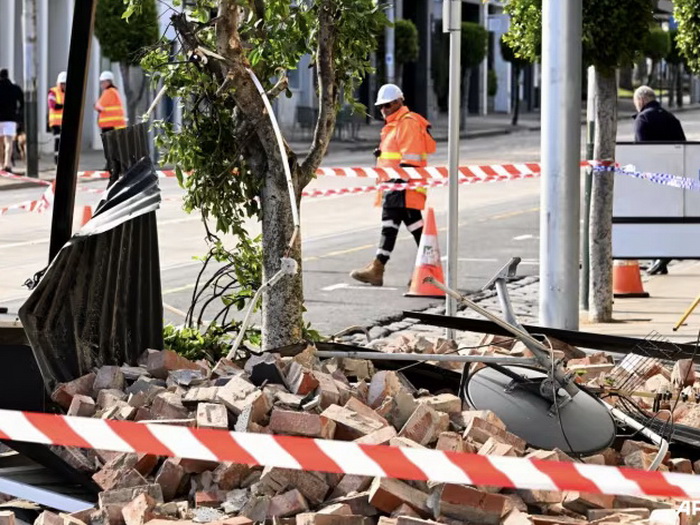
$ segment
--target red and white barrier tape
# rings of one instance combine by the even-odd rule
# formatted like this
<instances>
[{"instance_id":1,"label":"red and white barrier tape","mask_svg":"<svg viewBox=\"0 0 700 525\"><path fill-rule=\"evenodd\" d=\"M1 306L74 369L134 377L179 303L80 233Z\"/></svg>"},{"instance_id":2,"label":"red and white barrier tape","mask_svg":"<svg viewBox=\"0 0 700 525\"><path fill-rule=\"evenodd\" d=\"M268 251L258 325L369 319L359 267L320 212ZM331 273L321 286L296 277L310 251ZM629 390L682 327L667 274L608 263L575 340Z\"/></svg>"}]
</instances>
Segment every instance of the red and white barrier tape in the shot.
<instances>
[{"instance_id":1,"label":"red and white barrier tape","mask_svg":"<svg viewBox=\"0 0 700 525\"><path fill-rule=\"evenodd\" d=\"M473 485L481 485L538 490L565 491L641 496L657 496L684 499L700 499L700 476L676 473L654 472L581 463L548 461L513 457L488 456L435 450L358 444L351 442L192 428L177 426L52 415L48 414L0 410L0 439L114 451L147 453L155 455L316 471Z\"/></svg>"}]
</instances>

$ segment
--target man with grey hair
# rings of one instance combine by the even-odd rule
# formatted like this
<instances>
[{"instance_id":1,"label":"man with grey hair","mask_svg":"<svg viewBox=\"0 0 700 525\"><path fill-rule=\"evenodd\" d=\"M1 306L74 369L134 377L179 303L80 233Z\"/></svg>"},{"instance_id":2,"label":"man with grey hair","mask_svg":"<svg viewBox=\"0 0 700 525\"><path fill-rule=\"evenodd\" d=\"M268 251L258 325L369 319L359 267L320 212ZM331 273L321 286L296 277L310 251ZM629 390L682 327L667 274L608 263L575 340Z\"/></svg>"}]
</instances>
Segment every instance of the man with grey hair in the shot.
<instances>
[{"instance_id":1,"label":"man with grey hair","mask_svg":"<svg viewBox=\"0 0 700 525\"><path fill-rule=\"evenodd\" d=\"M633 101L638 113L635 118L635 142L685 142L686 138L681 124L677 118L671 113L662 108L656 98L655 92L650 87L643 85L634 92ZM651 275L658 274L667 274L669 259L658 259L652 264L647 273Z\"/></svg>"},{"instance_id":2,"label":"man with grey hair","mask_svg":"<svg viewBox=\"0 0 700 525\"><path fill-rule=\"evenodd\" d=\"M635 142L684 142L686 138L681 124L675 116L660 106L654 91L649 86L642 85L634 93L633 101L638 113L635 119Z\"/></svg>"}]
</instances>

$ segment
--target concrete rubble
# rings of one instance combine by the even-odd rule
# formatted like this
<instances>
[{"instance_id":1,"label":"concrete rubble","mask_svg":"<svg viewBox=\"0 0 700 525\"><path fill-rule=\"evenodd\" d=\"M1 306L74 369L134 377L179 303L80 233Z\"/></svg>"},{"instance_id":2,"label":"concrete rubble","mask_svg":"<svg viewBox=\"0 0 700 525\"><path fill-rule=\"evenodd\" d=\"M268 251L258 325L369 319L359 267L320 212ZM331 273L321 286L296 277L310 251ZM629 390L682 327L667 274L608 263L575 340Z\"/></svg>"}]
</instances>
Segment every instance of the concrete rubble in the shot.
<instances>
[{"instance_id":1,"label":"concrete rubble","mask_svg":"<svg viewBox=\"0 0 700 525\"><path fill-rule=\"evenodd\" d=\"M170 351L146 350L137 366L106 366L57 388L51 398L70 415L141 422L161 422L192 427L353 441L363 443L566 461L581 461L593 464L644 467L655 457L656 447L636 439L619 440L614 447L593 456L574 459L561 451L533 450L490 411L463 410L461 400L453 394L415 390L400 372L377 370L371 361L337 358L320 361L311 346L295 357L255 356L242 364L223 359L213 368L205 361L192 362ZM662 499L456 485L293 470L95 450L73 449L76 465L88 470L102 490L96 508L67 516L44 511L36 525L164 525L206 523L237 525L256 523L287 525L384 525L473 524L536 525L593 523L601 525L671 523L667 510L677 508L677 502ZM605 354L585 356L576 348L555 344L555 353L567 357L580 382L603 383L616 367ZM453 342L403 335L374 344L386 352L448 353L458 351ZM646 372L645 386L656 390L693 389L698 385L688 363L680 362L677 370L655 369ZM488 354L527 355L527 349L507 338L483 336L480 350L460 350ZM679 403L674 412L675 421L700 427L700 410L693 403ZM668 456L660 470L700 474L700 463ZM12 525L15 519L0 512L0 522ZM636 399L648 407L649 398ZM460 366L441 363L452 369Z\"/></svg>"}]
</instances>

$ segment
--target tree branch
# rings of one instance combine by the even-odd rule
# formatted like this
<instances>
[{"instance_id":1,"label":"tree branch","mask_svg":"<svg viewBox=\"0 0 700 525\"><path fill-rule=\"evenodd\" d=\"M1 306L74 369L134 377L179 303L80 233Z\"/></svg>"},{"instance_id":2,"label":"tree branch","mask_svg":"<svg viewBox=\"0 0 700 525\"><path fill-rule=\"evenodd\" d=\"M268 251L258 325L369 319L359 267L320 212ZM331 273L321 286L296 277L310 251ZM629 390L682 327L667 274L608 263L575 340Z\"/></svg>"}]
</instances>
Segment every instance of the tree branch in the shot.
<instances>
[{"instance_id":1,"label":"tree branch","mask_svg":"<svg viewBox=\"0 0 700 525\"><path fill-rule=\"evenodd\" d=\"M332 10L334 4L333 0L324 0L319 2L319 22L318 45L316 56L317 70L317 77L319 89L319 114L317 120L312 143L307 156L301 167L301 173L300 188L302 189L311 181L327 150L336 120L336 109L338 98L338 92L335 83L334 48L337 30Z\"/></svg>"}]
</instances>

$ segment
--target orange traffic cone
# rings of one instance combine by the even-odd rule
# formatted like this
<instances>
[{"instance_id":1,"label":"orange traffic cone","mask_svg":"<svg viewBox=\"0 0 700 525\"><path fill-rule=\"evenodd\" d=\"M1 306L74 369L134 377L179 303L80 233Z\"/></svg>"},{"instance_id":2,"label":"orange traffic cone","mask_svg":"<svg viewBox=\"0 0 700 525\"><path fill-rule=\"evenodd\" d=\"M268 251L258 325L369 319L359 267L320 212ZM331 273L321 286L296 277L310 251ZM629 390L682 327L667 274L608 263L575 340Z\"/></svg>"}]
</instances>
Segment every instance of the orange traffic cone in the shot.
<instances>
[{"instance_id":1,"label":"orange traffic cone","mask_svg":"<svg viewBox=\"0 0 700 525\"><path fill-rule=\"evenodd\" d=\"M85 205L87 206L83 206L83 211L81 221L81 226L84 226L92 217L93 211L92 213L92 208L93 207Z\"/></svg>"},{"instance_id":2,"label":"orange traffic cone","mask_svg":"<svg viewBox=\"0 0 700 525\"><path fill-rule=\"evenodd\" d=\"M639 266L637 260L615 260L613 266L613 295L620 298L629 297L644 298L649 297L649 293L645 292L642 284Z\"/></svg>"},{"instance_id":3,"label":"orange traffic cone","mask_svg":"<svg viewBox=\"0 0 700 525\"><path fill-rule=\"evenodd\" d=\"M418 249L414 271L409 291L403 295L413 297L444 297L445 293L441 290L433 285L424 282L424 279L429 276L435 278L438 282L444 283L444 279L438 242L437 231L433 208L428 208L427 213L425 226Z\"/></svg>"}]
</instances>

